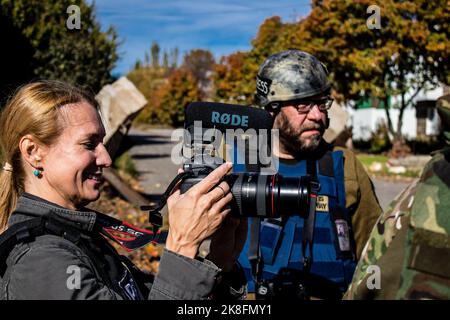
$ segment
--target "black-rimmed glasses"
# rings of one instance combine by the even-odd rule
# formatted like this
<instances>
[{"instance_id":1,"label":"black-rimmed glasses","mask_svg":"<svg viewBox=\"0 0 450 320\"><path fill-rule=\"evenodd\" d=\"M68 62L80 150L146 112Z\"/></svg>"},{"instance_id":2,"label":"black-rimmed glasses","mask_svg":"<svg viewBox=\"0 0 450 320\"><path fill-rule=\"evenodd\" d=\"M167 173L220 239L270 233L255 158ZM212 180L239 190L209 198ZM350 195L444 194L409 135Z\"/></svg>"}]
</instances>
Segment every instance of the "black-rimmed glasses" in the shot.
<instances>
[{"instance_id":1,"label":"black-rimmed glasses","mask_svg":"<svg viewBox=\"0 0 450 320\"><path fill-rule=\"evenodd\" d=\"M304 113L308 113L314 106L318 106L319 110L321 111L325 111L330 109L334 100L334 99L330 98L326 97L328 98L316 99L310 99L298 100L294 102L290 102L290 103L285 105L290 105L295 107L299 113L303 114Z\"/></svg>"}]
</instances>

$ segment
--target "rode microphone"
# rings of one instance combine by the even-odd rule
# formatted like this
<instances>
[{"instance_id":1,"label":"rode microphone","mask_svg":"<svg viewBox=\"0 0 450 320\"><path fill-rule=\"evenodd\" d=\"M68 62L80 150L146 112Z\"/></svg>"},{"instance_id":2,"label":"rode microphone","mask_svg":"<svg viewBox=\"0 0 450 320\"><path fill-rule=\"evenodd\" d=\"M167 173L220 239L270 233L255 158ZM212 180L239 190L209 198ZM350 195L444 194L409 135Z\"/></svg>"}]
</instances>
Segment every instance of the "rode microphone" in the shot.
<instances>
[{"instance_id":1,"label":"rode microphone","mask_svg":"<svg viewBox=\"0 0 450 320\"><path fill-rule=\"evenodd\" d=\"M194 121L201 121L201 125L203 129L214 128L224 133L228 129L243 129L244 131L248 129L253 129L257 130L262 129L271 130L273 125L273 118L269 112L263 109L239 105L210 102L192 102L185 108L185 129L190 130L194 128Z\"/></svg>"}]
</instances>

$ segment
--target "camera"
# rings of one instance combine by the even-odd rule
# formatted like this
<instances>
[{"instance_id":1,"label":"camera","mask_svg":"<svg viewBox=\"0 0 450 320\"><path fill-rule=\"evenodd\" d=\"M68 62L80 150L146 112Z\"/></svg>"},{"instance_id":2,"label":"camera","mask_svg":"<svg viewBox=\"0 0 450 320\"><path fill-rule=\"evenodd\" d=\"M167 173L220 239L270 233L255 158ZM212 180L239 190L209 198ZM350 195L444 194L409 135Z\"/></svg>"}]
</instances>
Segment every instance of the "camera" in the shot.
<instances>
[{"instance_id":1,"label":"camera","mask_svg":"<svg viewBox=\"0 0 450 320\"><path fill-rule=\"evenodd\" d=\"M150 210L149 219L155 230L162 225L162 218L161 211L165 205L172 191L180 184L180 193L185 193L193 186L202 180L222 163L224 159L217 157L218 143L222 138L234 145L235 150L239 150L236 144L245 151L246 172L229 174L223 179L230 185L233 198L231 205L231 214L238 217L275 218L295 213L304 216L308 215L312 204L311 199L315 197L320 186L317 180L308 175L297 177L288 177L278 174L274 171L262 173L259 169L268 167L264 155L271 154L270 147L271 136L263 133L272 132L273 118L266 110L246 106L209 102L192 102L185 108L185 123L183 133L183 146L189 150L189 158L183 155L183 159L190 159L183 162L183 172L177 175L167 188L156 208ZM253 156L257 159L256 164L249 161ZM149 206L143 206L141 210L148 210ZM249 143L256 141L256 145ZM269 158L269 165L271 160L272 154Z\"/></svg>"},{"instance_id":2,"label":"camera","mask_svg":"<svg viewBox=\"0 0 450 320\"><path fill-rule=\"evenodd\" d=\"M299 177L286 177L279 174L268 175L255 172L247 172L243 173L231 173L225 177L225 181L230 185L233 198L231 205L231 212L234 216L238 216L268 218L274 218L295 213L301 213L307 215L309 210L311 190L318 187L317 182L314 181L307 175ZM199 163L194 159L183 166L184 171L187 177L182 180L180 187L180 192L184 193L197 183L201 181L211 172L220 165L215 163L221 163L220 159L211 159L205 163ZM201 159L208 159L208 155L200 155Z\"/></svg>"}]
</instances>

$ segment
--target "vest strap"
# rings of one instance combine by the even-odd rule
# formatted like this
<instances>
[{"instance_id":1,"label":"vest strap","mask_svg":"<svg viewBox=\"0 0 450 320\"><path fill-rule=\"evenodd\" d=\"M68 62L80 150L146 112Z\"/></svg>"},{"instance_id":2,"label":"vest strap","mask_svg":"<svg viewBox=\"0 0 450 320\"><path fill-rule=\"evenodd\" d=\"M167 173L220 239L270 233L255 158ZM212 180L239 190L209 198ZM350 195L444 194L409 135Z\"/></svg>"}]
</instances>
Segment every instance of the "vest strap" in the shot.
<instances>
[{"instance_id":1,"label":"vest strap","mask_svg":"<svg viewBox=\"0 0 450 320\"><path fill-rule=\"evenodd\" d=\"M329 151L325 153L325 154L318 162L319 169L319 174L325 176L333 177L335 176L333 166L333 159L332 155L330 151Z\"/></svg>"},{"instance_id":2,"label":"vest strap","mask_svg":"<svg viewBox=\"0 0 450 320\"><path fill-rule=\"evenodd\" d=\"M312 263L313 257L313 243L315 222L316 208L317 194L320 187L317 176L316 162L311 160L307 160L307 172L311 178L311 182L310 199L308 216L305 220L305 225L303 229L302 245L303 261L304 271L309 272ZM307 256L307 251L309 245L309 256Z\"/></svg>"}]
</instances>

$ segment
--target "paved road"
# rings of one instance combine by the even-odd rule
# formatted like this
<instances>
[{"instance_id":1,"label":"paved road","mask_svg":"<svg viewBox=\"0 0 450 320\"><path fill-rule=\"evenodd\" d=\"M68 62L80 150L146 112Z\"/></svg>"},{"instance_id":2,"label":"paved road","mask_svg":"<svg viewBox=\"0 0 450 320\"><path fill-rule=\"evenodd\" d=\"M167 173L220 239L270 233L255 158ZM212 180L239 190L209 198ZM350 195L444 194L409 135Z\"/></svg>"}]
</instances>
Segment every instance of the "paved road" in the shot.
<instances>
[{"instance_id":1,"label":"paved road","mask_svg":"<svg viewBox=\"0 0 450 320\"><path fill-rule=\"evenodd\" d=\"M409 183L401 182L393 182L384 180L372 179L375 186L375 191L379 200L381 207L386 210L391 201L402 191L409 185Z\"/></svg>"},{"instance_id":2,"label":"paved road","mask_svg":"<svg viewBox=\"0 0 450 320\"><path fill-rule=\"evenodd\" d=\"M134 161L136 169L139 173L140 177L140 182L147 196L151 199L157 199L165 190L171 181L177 174L177 170L180 166L174 164L171 160L171 152L176 143L171 141L172 129L152 129L146 132L135 129L130 129L129 136L134 145L129 151L131 156Z\"/></svg>"},{"instance_id":3,"label":"paved road","mask_svg":"<svg viewBox=\"0 0 450 320\"><path fill-rule=\"evenodd\" d=\"M136 168L140 175L140 181L144 191L150 199L156 199L163 193L170 182L176 175L178 166L171 161L171 156L172 148L178 143L171 140L172 129L153 129L144 132L133 128L130 133L130 137L134 144L130 151L131 156L135 162ZM382 180L374 180L375 187L378 198L383 209L385 209L398 193L404 189L408 184L397 182L390 182Z\"/></svg>"}]
</instances>

